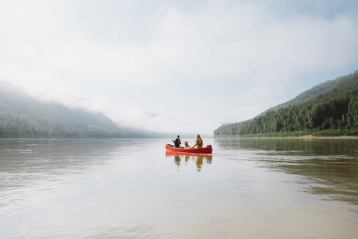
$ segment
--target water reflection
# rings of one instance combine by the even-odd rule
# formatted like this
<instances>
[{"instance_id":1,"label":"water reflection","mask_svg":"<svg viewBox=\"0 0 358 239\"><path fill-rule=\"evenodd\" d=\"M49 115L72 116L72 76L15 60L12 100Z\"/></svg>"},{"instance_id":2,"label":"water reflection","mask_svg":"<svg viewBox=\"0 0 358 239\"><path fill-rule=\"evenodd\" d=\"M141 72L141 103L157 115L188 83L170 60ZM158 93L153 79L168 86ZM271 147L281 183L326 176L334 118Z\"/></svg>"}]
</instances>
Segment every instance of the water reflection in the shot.
<instances>
[{"instance_id":1,"label":"water reflection","mask_svg":"<svg viewBox=\"0 0 358 239\"><path fill-rule=\"evenodd\" d=\"M204 163L210 165L208 164L212 164L212 155L196 155L180 154L170 153L166 153L166 157L169 158L173 158L175 163L178 167L178 168L182 165L183 161L185 164L191 163L189 162L194 160L197 171L200 172Z\"/></svg>"},{"instance_id":2,"label":"water reflection","mask_svg":"<svg viewBox=\"0 0 358 239\"><path fill-rule=\"evenodd\" d=\"M9 201L16 201L25 197L32 196L25 193L35 189L37 190L56 190L55 183L72 175L79 175L89 169L99 167L105 164L111 159L110 154L115 151L120 152L122 147L128 147L131 145L123 140L74 139L0 139L0 193L7 195L11 195L11 197L4 197L0 198L0 206L9 204Z\"/></svg>"},{"instance_id":3,"label":"water reflection","mask_svg":"<svg viewBox=\"0 0 358 239\"><path fill-rule=\"evenodd\" d=\"M209 238L355 238L358 233L358 215L357 206L344 204L357 194L355 166L350 165L356 159L355 146L345 143L340 146L330 144L298 146L303 142L296 143L281 141L253 141L219 140L214 141L215 153L213 157L192 155L163 155L163 146L166 139L99 140L25 140L0 140L0 238L50 238ZM302 191L307 184L314 195L345 195L347 200L327 201ZM323 192L329 186L342 191L345 187L352 192L350 197L348 191L331 193ZM320 151L326 147L337 148L331 154ZM327 180L343 180L338 183ZM312 191L317 187L322 190ZM300 184L302 179L305 185Z\"/></svg>"},{"instance_id":4,"label":"water reflection","mask_svg":"<svg viewBox=\"0 0 358 239\"><path fill-rule=\"evenodd\" d=\"M62 172L65 173L70 173L74 171L83 170L88 166L105 163L108 158L106 156L115 150L118 151L123 147L127 146L125 141L117 142L119 141L88 139L84 140L68 139L25 139L23 140L0 140L0 173L5 172L8 174L16 175L26 171L27 174L32 173L42 173L48 175L55 175Z\"/></svg>"},{"instance_id":5,"label":"water reflection","mask_svg":"<svg viewBox=\"0 0 358 239\"><path fill-rule=\"evenodd\" d=\"M314 194L324 196L330 199L338 200L358 205L358 140L313 140L291 139L269 139L265 138L261 139L238 138L224 139L223 138L214 140L220 147L226 150L249 150L254 152L254 156L249 159L264 167L291 174L303 176L307 179L303 182L307 184L307 191Z\"/></svg>"},{"instance_id":6,"label":"water reflection","mask_svg":"<svg viewBox=\"0 0 358 239\"><path fill-rule=\"evenodd\" d=\"M247 149L258 150L256 149L267 151L272 150L291 154L306 155L348 155L358 157L358 139L352 139L345 140L341 139L339 140L323 139L310 139L306 140L304 139L266 138L215 138L215 142L223 149L231 150L234 149Z\"/></svg>"}]
</instances>

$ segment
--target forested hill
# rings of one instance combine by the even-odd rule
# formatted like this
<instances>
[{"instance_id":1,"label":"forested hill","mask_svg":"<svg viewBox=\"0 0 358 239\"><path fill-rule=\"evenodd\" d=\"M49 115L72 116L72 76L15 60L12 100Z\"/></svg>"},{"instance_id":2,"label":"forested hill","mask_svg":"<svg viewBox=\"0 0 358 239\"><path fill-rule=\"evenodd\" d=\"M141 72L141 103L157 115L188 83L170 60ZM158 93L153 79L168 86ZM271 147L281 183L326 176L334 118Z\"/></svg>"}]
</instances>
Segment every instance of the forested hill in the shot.
<instances>
[{"instance_id":1,"label":"forested hill","mask_svg":"<svg viewBox=\"0 0 358 239\"><path fill-rule=\"evenodd\" d=\"M80 109L73 109L57 103L50 103L38 101L11 87L7 87L0 86L0 138L9 137L137 137L148 136L143 132L119 127L103 114L91 112Z\"/></svg>"},{"instance_id":2,"label":"forested hill","mask_svg":"<svg viewBox=\"0 0 358 239\"><path fill-rule=\"evenodd\" d=\"M214 131L214 135L274 135L287 134L289 135L296 134L300 135L305 134L358 135L358 71L353 73L318 85L302 93L293 99L285 103L272 108L252 119L238 123L226 124L220 127Z\"/></svg>"}]
</instances>

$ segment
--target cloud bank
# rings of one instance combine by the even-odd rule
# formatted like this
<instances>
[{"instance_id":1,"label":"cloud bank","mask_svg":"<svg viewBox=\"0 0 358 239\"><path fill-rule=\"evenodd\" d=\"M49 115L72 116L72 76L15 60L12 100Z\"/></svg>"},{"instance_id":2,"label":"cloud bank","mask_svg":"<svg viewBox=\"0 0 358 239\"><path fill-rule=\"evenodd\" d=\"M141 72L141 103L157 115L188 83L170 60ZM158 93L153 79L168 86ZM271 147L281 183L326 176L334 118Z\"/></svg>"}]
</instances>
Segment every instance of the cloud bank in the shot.
<instances>
[{"instance_id":1,"label":"cloud bank","mask_svg":"<svg viewBox=\"0 0 358 239\"><path fill-rule=\"evenodd\" d=\"M221 123L248 119L270 107L289 99L304 90L318 83L355 70L358 64L358 6L353 1L277 1L108 1L91 0L87 1L12 1L0 2L0 78L22 88L38 98L56 100L71 106L79 106L103 112L121 125L165 132L196 132L209 133Z\"/></svg>"}]
</instances>

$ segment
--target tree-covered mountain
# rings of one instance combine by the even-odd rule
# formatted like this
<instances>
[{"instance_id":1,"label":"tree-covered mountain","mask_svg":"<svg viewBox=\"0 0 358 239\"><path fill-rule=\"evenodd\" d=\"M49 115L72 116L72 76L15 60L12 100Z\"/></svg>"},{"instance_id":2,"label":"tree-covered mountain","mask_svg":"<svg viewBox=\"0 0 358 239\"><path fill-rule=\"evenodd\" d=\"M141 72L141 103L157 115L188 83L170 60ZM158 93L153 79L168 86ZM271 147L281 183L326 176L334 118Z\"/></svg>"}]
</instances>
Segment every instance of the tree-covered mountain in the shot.
<instances>
[{"instance_id":1,"label":"tree-covered mountain","mask_svg":"<svg viewBox=\"0 0 358 239\"><path fill-rule=\"evenodd\" d=\"M238 123L226 124L220 127L214 131L214 135L257 135L261 134L265 135L288 134L333 134L337 135L344 134L354 135L358 134L358 71L351 74L320 84L302 93L293 99L285 103L272 108L252 119Z\"/></svg>"},{"instance_id":2,"label":"tree-covered mountain","mask_svg":"<svg viewBox=\"0 0 358 239\"><path fill-rule=\"evenodd\" d=\"M107 117L101 113L91 112L81 109L75 109L67 107L58 103L50 102L43 102L35 99L9 86L0 86L0 138L9 137L138 137L147 136L149 134L138 130L134 130L118 126Z\"/></svg>"}]
</instances>

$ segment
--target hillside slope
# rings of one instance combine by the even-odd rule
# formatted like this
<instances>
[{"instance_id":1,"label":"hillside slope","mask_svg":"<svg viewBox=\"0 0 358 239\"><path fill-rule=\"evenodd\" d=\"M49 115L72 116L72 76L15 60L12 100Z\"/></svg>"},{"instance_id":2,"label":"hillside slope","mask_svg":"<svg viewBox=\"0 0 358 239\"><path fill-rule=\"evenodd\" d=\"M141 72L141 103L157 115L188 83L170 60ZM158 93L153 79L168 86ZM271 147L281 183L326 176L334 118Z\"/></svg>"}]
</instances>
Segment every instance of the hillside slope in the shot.
<instances>
[{"instance_id":1,"label":"hillside slope","mask_svg":"<svg viewBox=\"0 0 358 239\"><path fill-rule=\"evenodd\" d=\"M58 103L49 103L36 100L10 87L0 87L0 138L7 137L132 137L145 136L144 132L119 127L107 117L100 113L91 112L80 109L72 109Z\"/></svg>"},{"instance_id":2,"label":"hillside slope","mask_svg":"<svg viewBox=\"0 0 358 239\"><path fill-rule=\"evenodd\" d=\"M299 132L301 134L315 133L322 132L320 133L328 132L332 134L358 134L358 71L353 73L318 85L302 93L293 99L283 104L274 107L266 111L253 119L237 123L223 125L214 131L214 135L251 135L264 134L287 133Z\"/></svg>"}]
</instances>

